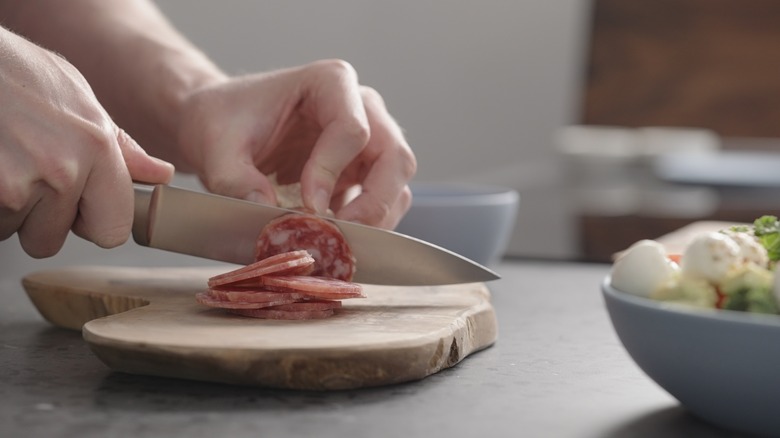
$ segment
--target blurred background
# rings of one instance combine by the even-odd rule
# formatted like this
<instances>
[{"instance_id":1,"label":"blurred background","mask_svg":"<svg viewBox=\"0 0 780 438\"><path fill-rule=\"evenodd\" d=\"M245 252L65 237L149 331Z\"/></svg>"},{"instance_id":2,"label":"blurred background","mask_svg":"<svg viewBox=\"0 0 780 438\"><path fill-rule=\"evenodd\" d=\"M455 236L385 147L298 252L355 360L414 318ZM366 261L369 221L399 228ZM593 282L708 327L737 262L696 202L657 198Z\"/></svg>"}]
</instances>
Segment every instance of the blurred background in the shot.
<instances>
[{"instance_id":1,"label":"blurred background","mask_svg":"<svg viewBox=\"0 0 780 438\"><path fill-rule=\"evenodd\" d=\"M363 83L382 93L391 112L403 126L419 161L418 181L480 182L515 188L521 197L518 219L507 252L508 256L602 261L639 238L653 238L698 219L746 220L778 210L780 175L776 154L780 130L780 67L775 55L780 45L780 2L769 0L555 0L489 0L465 2L438 0L335 0L329 1L157 0L172 22L228 72L239 74L297 65L324 58L343 58L355 66ZM14 238L0 243L1 257L23 257ZM196 184L190 178L178 178L179 185ZM66 251L82 245L69 240Z\"/></svg>"},{"instance_id":2,"label":"blurred background","mask_svg":"<svg viewBox=\"0 0 780 438\"><path fill-rule=\"evenodd\" d=\"M159 5L175 24L224 68L235 74L303 64L322 58L342 58L356 66L361 82L382 92L390 111L403 127L418 159L418 181L467 181L502 185L520 190L522 200L515 234L509 247L511 253L565 258L577 250L568 204L560 198L561 171L556 164L556 152L551 142L557 128L578 121L591 9L588 1L575 0L471 1L420 0L252 1L158 0Z\"/></svg>"}]
</instances>

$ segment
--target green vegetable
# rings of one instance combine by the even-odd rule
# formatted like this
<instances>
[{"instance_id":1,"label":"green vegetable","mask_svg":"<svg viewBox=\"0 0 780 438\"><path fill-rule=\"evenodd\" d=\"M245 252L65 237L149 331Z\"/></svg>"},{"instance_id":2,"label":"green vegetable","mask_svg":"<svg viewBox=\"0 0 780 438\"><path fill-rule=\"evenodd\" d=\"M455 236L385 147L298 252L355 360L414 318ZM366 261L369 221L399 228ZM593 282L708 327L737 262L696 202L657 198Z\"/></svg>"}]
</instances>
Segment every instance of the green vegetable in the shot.
<instances>
[{"instance_id":1,"label":"green vegetable","mask_svg":"<svg viewBox=\"0 0 780 438\"><path fill-rule=\"evenodd\" d=\"M736 225L728 228L729 231L736 232L748 233L752 232L752 228L750 226L746 225ZM720 231L724 233L724 230Z\"/></svg>"},{"instance_id":2,"label":"green vegetable","mask_svg":"<svg viewBox=\"0 0 780 438\"><path fill-rule=\"evenodd\" d=\"M780 260L780 222L776 216L766 215L755 220L753 226L754 234L762 245L767 251L770 261L776 261Z\"/></svg>"},{"instance_id":3,"label":"green vegetable","mask_svg":"<svg viewBox=\"0 0 780 438\"><path fill-rule=\"evenodd\" d=\"M778 307L772 291L773 283L773 272L753 264L747 264L744 268L729 276L719 287L725 297L721 308L732 310L745 311L756 313L778 313Z\"/></svg>"},{"instance_id":4,"label":"green vegetable","mask_svg":"<svg viewBox=\"0 0 780 438\"><path fill-rule=\"evenodd\" d=\"M672 302L706 308L714 308L718 297L715 287L705 280L701 278L684 276L664 283L650 297L662 301Z\"/></svg>"}]
</instances>

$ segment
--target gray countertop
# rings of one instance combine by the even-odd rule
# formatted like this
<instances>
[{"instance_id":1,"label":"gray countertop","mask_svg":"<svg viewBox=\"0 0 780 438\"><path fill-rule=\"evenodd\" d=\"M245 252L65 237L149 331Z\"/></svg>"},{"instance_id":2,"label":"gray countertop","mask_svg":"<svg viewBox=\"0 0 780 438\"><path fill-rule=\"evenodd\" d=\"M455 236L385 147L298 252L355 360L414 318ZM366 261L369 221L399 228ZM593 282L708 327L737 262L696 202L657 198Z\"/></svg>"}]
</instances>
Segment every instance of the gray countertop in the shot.
<instances>
[{"instance_id":1,"label":"gray countertop","mask_svg":"<svg viewBox=\"0 0 780 438\"><path fill-rule=\"evenodd\" d=\"M431 437L435 436L546 437L723 437L735 435L709 426L688 414L675 400L647 378L630 359L613 331L598 288L609 267L604 265L531 261L506 261L494 267L504 278L490 284L500 326L498 343L467 358L458 365L420 381L387 387L329 393L299 392L224 385L114 373L92 355L79 333L52 327L39 316L20 286L20 278L29 271L72 264L147 266L214 265L208 261L137 247L131 243L114 250L101 250L77 239L69 239L63 251L52 259L34 260L25 255L14 238L0 242L0 292L4 302L0 308L0 436L94 437L119 436L206 436Z\"/></svg>"}]
</instances>

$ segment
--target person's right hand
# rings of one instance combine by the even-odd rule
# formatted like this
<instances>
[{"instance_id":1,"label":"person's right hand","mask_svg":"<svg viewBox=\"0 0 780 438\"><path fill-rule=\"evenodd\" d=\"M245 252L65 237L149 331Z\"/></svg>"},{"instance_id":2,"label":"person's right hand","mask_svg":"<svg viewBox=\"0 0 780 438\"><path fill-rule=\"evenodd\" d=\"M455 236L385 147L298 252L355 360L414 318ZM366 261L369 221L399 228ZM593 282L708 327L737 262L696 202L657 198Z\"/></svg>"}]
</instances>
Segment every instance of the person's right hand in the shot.
<instances>
[{"instance_id":1,"label":"person's right hand","mask_svg":"<svg viewBox=\"0 0 780 438\"><path fill-rule=\"evenodd\" d=\"M0 151L0 240L5 240L17 232L22 247L29 255L39 258L54 255L62 246L70 230L102 247L117 247L128 239L132 225L134 202L132 180L154 183L167 183L173 175L173 166L149 156L123 131L117 127L99 103L84 77L66 60L0 27Z\"/></svg>"}]
</instances>

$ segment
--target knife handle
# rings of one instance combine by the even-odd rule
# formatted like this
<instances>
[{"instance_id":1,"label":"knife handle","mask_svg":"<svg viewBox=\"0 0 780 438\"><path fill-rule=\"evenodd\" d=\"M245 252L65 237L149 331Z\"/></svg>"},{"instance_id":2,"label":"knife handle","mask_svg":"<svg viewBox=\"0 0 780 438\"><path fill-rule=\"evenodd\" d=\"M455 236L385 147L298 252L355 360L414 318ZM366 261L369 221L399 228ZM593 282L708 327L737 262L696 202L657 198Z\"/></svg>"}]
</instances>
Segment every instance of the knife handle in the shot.
<instances>
[{"instance_id":1,"label":"knife handle","mask_svg":"<svg viewBox=\"0 0 780 438\"><path fill-rule=\"evenodd\" d=\"M134 240L139 244L145 246L149 246L149 218L153 195L155 190L155 186L141 183L134 182L135 201L134 206L134 215L132 231Z\"/></svg>"}]
</instances>

